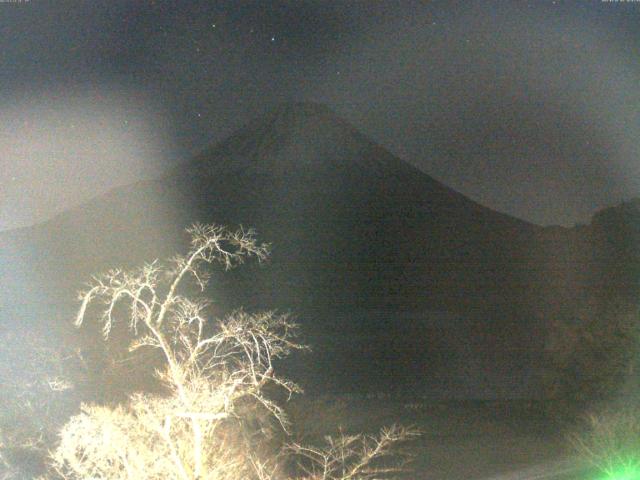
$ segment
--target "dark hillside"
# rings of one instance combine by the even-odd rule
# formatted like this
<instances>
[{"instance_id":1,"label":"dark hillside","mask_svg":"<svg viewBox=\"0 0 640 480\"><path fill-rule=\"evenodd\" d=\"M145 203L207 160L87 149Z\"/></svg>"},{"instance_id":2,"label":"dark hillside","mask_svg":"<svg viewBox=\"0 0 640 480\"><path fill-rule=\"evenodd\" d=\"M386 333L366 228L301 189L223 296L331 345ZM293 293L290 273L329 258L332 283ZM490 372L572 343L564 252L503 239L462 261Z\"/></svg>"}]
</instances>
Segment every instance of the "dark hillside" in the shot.
<instances>
[{"instance_id":1,"label":"dark hillside","mask_svg":"<svg viewBox=\"0 0 640 480\"><path fill-rule=\"evenodd\" d=\"M118 265L130 266L171 255L184 248L182 230L194 222L252 226L258 230L261 239L274 245L268 265L248 266L215 279L211 293L220 307L241 305L283 308L297 312L324 362L337 361L336 349L353 348L354 357L340 355L346 380L358 369L372 368L368 359L388 359L387 381L399 381L400 371L410 377L424 371L456 377L461 372L445 370L454 355L475 357L470 376L500 363L513 378L523 375L530 354L542 348L547 317L572 307L618 267L607 262L611 253L622 264L637 245L623 243L630 231L616 210L597 215L592 226L581 229L545 229L483 207L442 184L375 144L325 107L313 104L287 104L269 113L159 179L122 187L36 227L0 234L4 312L12 305L40 303L66 304L74 299L75 292L90 275ZM617 280L629 286L635 272L628 272ZM443 326L441 318L461 319ZM335 337L336 329L346 332L341 341Z\"/></svg>"}]
</instances>

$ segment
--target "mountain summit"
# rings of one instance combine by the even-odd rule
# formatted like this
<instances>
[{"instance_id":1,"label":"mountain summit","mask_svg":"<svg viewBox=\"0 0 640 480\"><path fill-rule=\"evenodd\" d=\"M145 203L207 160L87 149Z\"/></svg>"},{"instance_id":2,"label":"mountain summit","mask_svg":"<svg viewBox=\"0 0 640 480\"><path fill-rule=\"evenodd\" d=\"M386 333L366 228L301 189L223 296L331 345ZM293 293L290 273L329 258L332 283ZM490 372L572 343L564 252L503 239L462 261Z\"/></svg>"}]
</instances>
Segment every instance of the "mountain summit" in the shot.
<instances>
[{"instance_id":1,"label":"mountain summit","mask_svg":"<svg viewBox=\"0 0 640 480\"><path fill-rule=\"evenodd\" d=\"M224 173L279 176L297 173L310 174L354 168L379 174L389 174L394 169L406 170L410 166L389 154L379 155L381 148L324 105L311 103L288 103L283 104L246 125L224 141L211 147L198 156L193 163L199 174L217 174Z\"/></svg>"}]
</instances>

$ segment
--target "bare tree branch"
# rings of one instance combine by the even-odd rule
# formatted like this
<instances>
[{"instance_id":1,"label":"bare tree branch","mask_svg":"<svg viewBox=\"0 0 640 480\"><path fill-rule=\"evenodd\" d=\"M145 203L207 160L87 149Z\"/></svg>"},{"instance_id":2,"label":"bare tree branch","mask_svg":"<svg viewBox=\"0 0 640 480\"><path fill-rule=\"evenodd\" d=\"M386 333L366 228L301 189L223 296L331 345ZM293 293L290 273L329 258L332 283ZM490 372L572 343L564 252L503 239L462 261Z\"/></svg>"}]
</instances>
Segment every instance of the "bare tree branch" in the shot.
<instances>
[{"instance_id":1,"label":"bare tree branch","mask_svg":"<svg viewBox=\"0 0 640 480\"><path fill-rule=\"evenodd\" d=\"M261 262L268 256L268 246L257 243L254 230L231 230L217 225L196 225L188 229L192 245L187 255L174 257L167 267L156 261L132 271L112 270L96 278L80 296L81 303L76 321L81 326L91 311L98 314L106 340L116 324L126 325L131 334L130 352L148 348L161 351L165 366L156 373L169 392L167 396L133 395L127 404L113 408L86 405L61 431L61 443L53 455L54 467L61 478L220 480L253 479L368 480L400 471L404 464L387 462L393 455L393 447L415 435L413 430L394 427L382 431L378 437L340 435L322 448L306 447L296 444L280 451L262 451L276 425L288 433L289 422L282 406L268 395L275 387L290 396L302 391L297 384L274 373L274 361L306 347L297 341L298 327L289 315L273 312L249 313L240 309L210 323L207 312L210 302L202 298L186 298L184 284L190 277L203 292L209 279L205 265L216 264L227 270L254 256ZM282 467L284 451L297 457L299 470L304 476L285 476ZM250 418L260 418L263 426L249 435L244 426Z\"/></svg>"}]
</instances>

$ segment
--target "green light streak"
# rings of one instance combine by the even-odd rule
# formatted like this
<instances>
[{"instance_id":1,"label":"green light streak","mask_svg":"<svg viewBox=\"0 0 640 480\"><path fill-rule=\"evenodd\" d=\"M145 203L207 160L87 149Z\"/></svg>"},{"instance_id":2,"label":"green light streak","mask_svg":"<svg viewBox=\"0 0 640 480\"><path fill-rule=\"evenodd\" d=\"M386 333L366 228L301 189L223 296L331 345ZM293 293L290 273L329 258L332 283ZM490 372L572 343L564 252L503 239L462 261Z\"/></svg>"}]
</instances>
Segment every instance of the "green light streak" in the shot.
<instances>
[{"instance_id":1,"label":"green light streak","mask_svg":"<svg viewBox=\"0 0 640 480\"><path fill-rule=\"evenodd\" d=\"M640 480L640 468L637 464L632 466L625 466L620 468L619 470L615 470L608 473L603 477L599 480Z\"/></svg>"}]
</instances>

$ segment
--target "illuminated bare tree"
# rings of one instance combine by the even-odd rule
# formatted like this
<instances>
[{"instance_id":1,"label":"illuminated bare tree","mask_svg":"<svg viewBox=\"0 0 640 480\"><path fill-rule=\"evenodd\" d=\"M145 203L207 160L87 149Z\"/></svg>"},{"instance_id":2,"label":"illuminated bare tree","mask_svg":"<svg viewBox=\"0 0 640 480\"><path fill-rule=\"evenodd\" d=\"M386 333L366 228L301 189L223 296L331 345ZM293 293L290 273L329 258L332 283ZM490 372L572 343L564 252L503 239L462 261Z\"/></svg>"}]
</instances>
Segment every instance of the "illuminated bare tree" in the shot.
<instances>
[{"instance_id":1,"label":"illuminated bare tree","mask_svg":"<svg viewBox=\"0 0 640 480\"><path fill-rule=\"evenodd\" d=\"M289 447L295 453L298 469L303 475L299 480L372 480L386 478L407 471L407 467L410 456L398 449L398 445L418 435L418 430L397 426L383 429L377 436L369 436L361 434L353 435L341 433L336 437L326 437L326 445L319 447L293 444Z\"/></svg>"},{"instance_id":2,"label":"illuminated bare tree","mask_svg":"<svg viewBox=\"0 0 640 480\"><path fill-rule=\"evenodd\" d=\"M126 322L132 336L131 351L146 348L161 352L164 367L156 372L168 391L167 395L134 394L127 404L115 407L83 405L82 412L71 419L61 432L60 444L52 456L57 476L64 478L219 480L292 478L284 472L285 457L294 454L309 460L314 450L296 446L288 448L274 433L278 424L285 433L289 425L283 408L266 393L277 387L289 396L301 390L296 384L275 374L273 362L304 346L296 341L298 327L288 316L269 312L254 314L239 310L207 326L207 300L187 298L185 284L191 278L203 292L210 278L204 266L216 263L229 270L251 256L263 261L268 254L268 246L257 243L253 230L232 231L224 227L197 225L188 230L192 239L189 254L175 257L167 267L156 261L132 272L113 270L99 277L80 295L81 305L76 322L79 327L94 307L98 307L103 334L106 340L118 322ZM371 448L367 439L359 450L349 437L341 437L343 454L351 448L356 461L350 475L312 478L368 479L373 477L360 475L362 466L386 454L391 444L408 437L411 432L401 429L384 430ZM258 426L246 427L250 419L257 420Z\"/></svg>"}]
</instances>

